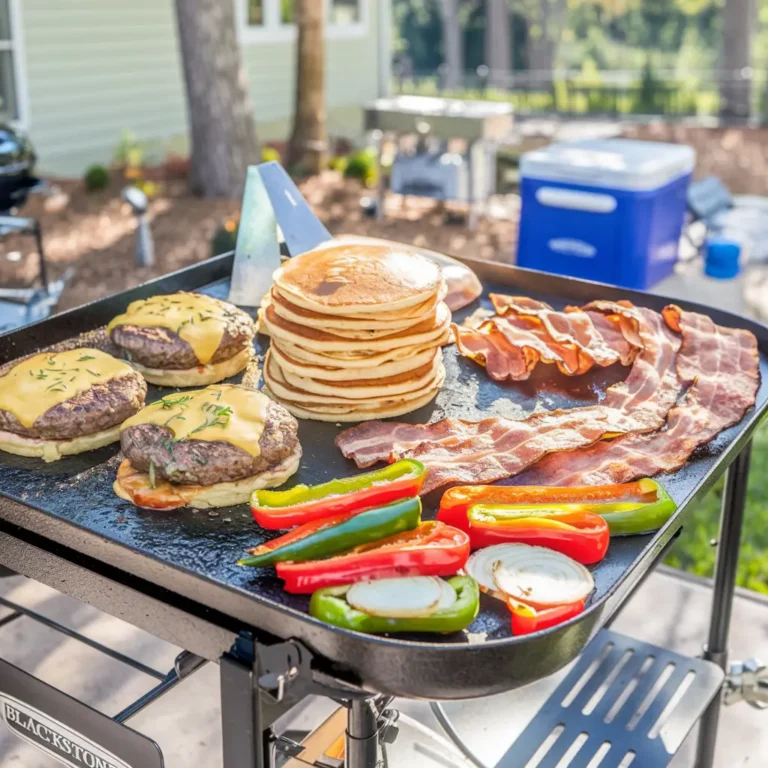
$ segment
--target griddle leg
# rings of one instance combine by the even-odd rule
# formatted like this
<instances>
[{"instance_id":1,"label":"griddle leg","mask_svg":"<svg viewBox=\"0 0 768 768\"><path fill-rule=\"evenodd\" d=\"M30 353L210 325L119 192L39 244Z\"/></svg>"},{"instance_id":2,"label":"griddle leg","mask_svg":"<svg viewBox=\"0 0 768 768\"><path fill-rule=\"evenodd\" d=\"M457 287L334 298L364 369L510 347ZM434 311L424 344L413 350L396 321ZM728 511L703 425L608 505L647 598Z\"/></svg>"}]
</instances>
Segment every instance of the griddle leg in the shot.
<instances>
[{"instance_id":1,"label":"griddle leg","mask_svg":"<svg viewBox=\"0 0 768 768\"><path fill-rule=\"evenodd\" d=\"M728 642L740 547L742 527L746 499L752 444L750 440L727 471L723 495L721 517L717 548L716 569L708 641L704 649L703 656L727 671ZM713 768L714 756L722 697L716 696L700 720L695 768Z\"/></svg>"},{"instance_id":2,"label":"griddle leg","mask_svg":"<svg viewBox=\"0 0 768 768\"><path fill-rule=\"evenodd\" d=\"M378 740L379 718L374 699L351 700L348 712L348 719L346 735L346 761L345 768L376 768L378 757Z\"/></svg>"},{"instance_id":3,"label":"griddle leg","mask_svg":"<svg viewBox=\"0 0 768 768\"><path fill-rule=\"evenodd\" d=\"M229 654L225 654L220 660L221 702L222 717L223 763L224 768L270 768L268 754L269 744L265 737L261 714L260 693L252 666Z\"/></svg>"}]
</instances>

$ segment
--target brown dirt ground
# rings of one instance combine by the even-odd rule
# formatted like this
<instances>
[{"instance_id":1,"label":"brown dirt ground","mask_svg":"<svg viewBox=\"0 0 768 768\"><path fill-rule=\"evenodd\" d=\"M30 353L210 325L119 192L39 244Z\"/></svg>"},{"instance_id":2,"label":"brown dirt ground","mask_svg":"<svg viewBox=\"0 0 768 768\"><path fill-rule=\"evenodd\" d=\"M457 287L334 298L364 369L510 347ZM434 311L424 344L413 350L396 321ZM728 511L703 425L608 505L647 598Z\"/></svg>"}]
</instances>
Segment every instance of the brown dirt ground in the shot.
<instances>
[{"instance_id":1,"label":"brown dirt ground","mask_svg":"<svg viewBox=\"0 0 768 768\"><path fill-rule=\"evenodd\" d=\"M59 311L135 286L152 278L205 259L211 255L211 238L221 223L239 212L239 201L206 200L189 195L183 182L167 182L162 193L152 201L149 212L157 262L153 268L137 268L134 264L135 218L119 196L121 184L116 180L107 191L87 194L79 181L57 181L61 194L52 197L32 196L20 213L41 219L46 256L53 279L72 266L76 272L66 285L59 306ZM444 207L431 201L388 195L386 221L378 222L364 215L359 203L362 196L371 193L355 181L342 179L338 173L329 171L300 183L302 192L331 232L374 236L421 245L443 252L481 258L510 260L516 240L517 223L515 218L504 220L481 218L475 231L470 232L465 223L446 224ZM34 240L14 235L4 238L0 247L0 286L27 285L37 274ZM7 259L14 251L23 254L20 262Z\"/></svg>"}]
</instances>

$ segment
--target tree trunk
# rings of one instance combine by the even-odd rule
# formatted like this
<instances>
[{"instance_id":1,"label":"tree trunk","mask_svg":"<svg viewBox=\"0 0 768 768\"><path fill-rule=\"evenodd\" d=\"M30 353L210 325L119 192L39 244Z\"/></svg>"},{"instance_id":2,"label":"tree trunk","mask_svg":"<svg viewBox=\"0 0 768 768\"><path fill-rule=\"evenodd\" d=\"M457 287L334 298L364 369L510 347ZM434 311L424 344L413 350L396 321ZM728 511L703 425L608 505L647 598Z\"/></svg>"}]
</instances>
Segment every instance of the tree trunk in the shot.
<instances>
[{"instance_id":1,"label":"tree trunk","mask_svg":"<svg viewBox=\"0 0 768 768\"><path fill-rule=\"evenodd\" d=\"M722 37L720 89L720 112L721 116L746 118L750 116L751 99L751 60L753 31L756 27L755 0L726 0L722 13Z\"/></svg>"},{"instance_id":2,"label":"tree trunk","mask_svg":"<svg viewBox=\"0 0 768 768\"><path fill-rule=\"evenodd\" d=\"M553 90L553 80L559 41L562 33L562 28L565 20L566 0L541 0L535 12L528 17L528 66L533 87L548 90Z\"/></svg>"},{"instance_id":3,"label":"tree trunk","mask_svg":"<svg viewBox=\"0 0 768 768\"><path fill-rule=\"evenodd\" d=\"M489 69L488 82L489 86L506 89L510 86L511 56L510 15L509 0L486 0L485 55L485 60Z\"/></svg>"},{"instance_id":4,"label":"tree trunk","mask_svg":"<svg viewBox=\"0 0 768 768\"><path fill-rule=\"evenodd\" d=\"M294 124L288 148L288 165L300 164L306 173L320 173L327 159L327 127L325 103L325 45L325 4L317 0L295 0L295 11L298 30Z\"/></svg>"},{"instance_id":5,"label":"tree trunk","mask_svg":"<svg viewBox=\"0 0 768 768\"><path fill-rule=\"evenodd\" d=\"M459 13L460 0L441 0L442 20L443 64L444 75L442 79L442 86L447 89L454 89L462 87L464 78L463 31L460 26Z\"/></svg>"},{"instance_id":6,"label":"tree trunk","mask_svg":"<svg viewBox=\"0 0 768 768\"><path fill-rule=\"evenodd\" d=\"M176 13L186 89L191 138L190 181L194 191L206 197L239 198L242 194L247 166L259 162L259 149L254 120L254 114L248 93L247 76L241 62L239 46L235 28L234 6L232 0L176 0Z\"/></svg>"}]
</instances>

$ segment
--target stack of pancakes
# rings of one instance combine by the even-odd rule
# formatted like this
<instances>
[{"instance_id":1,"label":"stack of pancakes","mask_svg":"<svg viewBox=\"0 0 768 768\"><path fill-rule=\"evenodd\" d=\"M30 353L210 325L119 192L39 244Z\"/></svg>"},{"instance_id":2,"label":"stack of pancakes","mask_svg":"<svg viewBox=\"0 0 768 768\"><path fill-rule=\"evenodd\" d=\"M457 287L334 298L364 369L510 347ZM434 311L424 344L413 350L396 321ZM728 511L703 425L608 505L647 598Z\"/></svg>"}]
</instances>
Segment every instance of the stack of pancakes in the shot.
<instances>
[{"instance_id":1,"label":"stack of pancakes","mask_svg":"<svg viewBox=\"0 0 768 768\"><path fill-rule=\"evenodd\" d=\"M450 312L443 301L445 286L439 266L421 256L387 245L334 244L291 259L275 273L273 286L260 312L260 330L271 336L271 346L264 360L263 376L270 395L297 417L334 422L358 421L402 415L423 406L435 396L445 377L440 347L449 340Z\"/></svg>"}]
</instances>

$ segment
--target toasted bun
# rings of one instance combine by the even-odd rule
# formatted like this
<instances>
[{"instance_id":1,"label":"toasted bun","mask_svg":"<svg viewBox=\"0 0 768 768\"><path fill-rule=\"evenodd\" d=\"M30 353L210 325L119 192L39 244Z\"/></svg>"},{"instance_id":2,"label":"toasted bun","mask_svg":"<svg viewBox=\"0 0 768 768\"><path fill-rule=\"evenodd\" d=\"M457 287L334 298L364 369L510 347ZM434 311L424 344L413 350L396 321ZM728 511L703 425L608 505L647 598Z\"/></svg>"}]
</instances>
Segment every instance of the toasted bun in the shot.
<instances>
[{"instance_id":1,"label":"toasted bun","mask_svg":"<svg viewBox=\"0 0 768 768\"><path fill-rule=\"evenodd\" d=\"M120 436L120 425L116 425L105 430L91 434L69 439L53 440L27 437L6 431L0 431L0 450L17 455L34 458L41 458L46 462L54 462L66 456L79 454L103 447L119 440Z\"/></svg>"},{"instance_id":2,"label":"toasted bun","mask_svg":"<svg viewBox=\"0 0 768 768\"><path fill-rule=\"evenodd\" d=\"M232 357L217 363L197 366L193 368L181 370L149 368L133 361L132 366L142 375L147 382L160 386L179 388L188 387L202 387L219 382L235 375L246 367L251 357L251 347L242 350Z\"/></svg>"},{"instance_id":3,"label":"toasted bun","mask_svg":"<svg viewBox=\"0 0 768 768\"><path fill-rule=\"evenodd\" d=\"M302 454L301 447L297 444L296 450L279 465L271 469L238 481L217 483L209 486L186 486L193 490L186 506L199 509L234 506L248 503L253 491L283 485L298 469ZM134 503L131 497L116 479L113 485L113 490L117 496L129 502Z\"/></svg>"},{"instance_id":4,"label":"toasted bun","mask_svg":"<svg viewBox=\"0 0 768 768\"><path fill-rule=\"evenodd\" d=\"M338 315L353 315L398 310L421 304L443 290L443 280L440 267L423 257L393 245L334 244L293 258L275 272L274 281L280 294L298 306L314 312Z\"/></svg>"}]
</instances>

